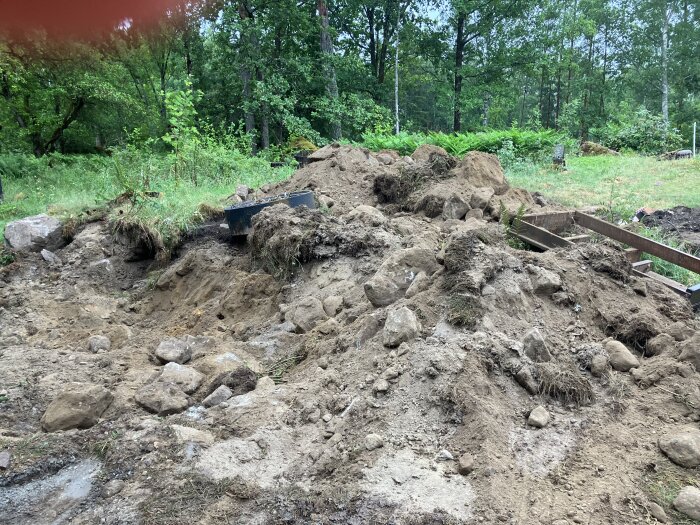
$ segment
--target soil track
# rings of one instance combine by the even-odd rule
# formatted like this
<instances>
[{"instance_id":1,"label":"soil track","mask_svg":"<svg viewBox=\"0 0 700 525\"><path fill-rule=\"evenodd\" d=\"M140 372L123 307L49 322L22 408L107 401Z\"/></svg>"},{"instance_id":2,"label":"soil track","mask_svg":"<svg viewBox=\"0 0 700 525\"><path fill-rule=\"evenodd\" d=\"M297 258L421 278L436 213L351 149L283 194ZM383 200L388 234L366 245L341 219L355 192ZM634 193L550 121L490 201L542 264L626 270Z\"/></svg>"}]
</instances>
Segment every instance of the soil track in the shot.
<instances>
[{"instance_id":1,"label":"soil track","mask_svg":"<svg viewBox=\"0 0 700 525\"><path fill-rule=\"evenodd\" d=\"M697 428L700 415L698 323L687 303L656 282L635 279L620 249L598 243L543 254L511 248L497 217L523 207L542 211L527 192L508 187L496 158L481 153L454 160L437 148L422 148L410 158L332 145L313 154L315 162L270 192L313 189L323 207L316 211L273 206L257 216L248 244L233 245L215 236L195 236L166 268L152 269L149 261L131 262L130 241L112 237L108 224L88 224L49 266L39 255L28 254L0 274L0 441L12 460L0 483L1 523L141 524L228 523L563 524L653 523L656 502L677 520L667 495L696 476L696 470L672 462L658 447L658 438ZM94 426L45 433L41 418L65 389L89 385L101 386L113 398ZM545 407L549 419L542 424L527 418L537 406ZM210 394L228 389L230 397L214 405Z\"/></svg>"}]
</instances>

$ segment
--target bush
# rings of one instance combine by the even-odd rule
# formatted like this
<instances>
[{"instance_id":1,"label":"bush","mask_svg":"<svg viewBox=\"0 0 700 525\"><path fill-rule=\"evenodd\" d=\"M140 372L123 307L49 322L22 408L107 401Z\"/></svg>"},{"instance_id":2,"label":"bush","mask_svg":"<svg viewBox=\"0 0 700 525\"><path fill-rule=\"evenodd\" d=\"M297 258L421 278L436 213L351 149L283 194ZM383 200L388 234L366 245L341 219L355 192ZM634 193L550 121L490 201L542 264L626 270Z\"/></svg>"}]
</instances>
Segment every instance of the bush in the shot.
<instances>
[{"instance_id":1,"label":"bush","mask_svg":"<svg viewBox=\"0 0 700 525\"><path fill-rule=\"evenodd\" d=\"M569 144L573 141L565 135L552 130L534 131L511 128L507 130L462 134L433 133L429 134L414 134L402 133L398 135L389 135L374 133L367 133L363 135L363 141L361 145L373 150L392 149L405 155L409 155L422 144L431 144L442 147L452 155L461 157L470 151L480 151L495 154L505 149L512 149L513 154L518 157L532 157L551 156L554 145L561 143Z\"/></svg>"},{"instance_id":2,"label":"bush","mask_svg":"<svg viewBox=\"0 0 700 525\"><path fill-rule=\"evenodd\" d=\"M633 111L628 107L623 107L617 120L611 121L603 128L591 130L592 135L596 136L601 143L610 148L618 151L623 150L629 150L640 153L655 154L679 149L683 143L682 137L677 129L668 128L660 115L656 115L643 107Z\"/></svg>"}]
</instances>

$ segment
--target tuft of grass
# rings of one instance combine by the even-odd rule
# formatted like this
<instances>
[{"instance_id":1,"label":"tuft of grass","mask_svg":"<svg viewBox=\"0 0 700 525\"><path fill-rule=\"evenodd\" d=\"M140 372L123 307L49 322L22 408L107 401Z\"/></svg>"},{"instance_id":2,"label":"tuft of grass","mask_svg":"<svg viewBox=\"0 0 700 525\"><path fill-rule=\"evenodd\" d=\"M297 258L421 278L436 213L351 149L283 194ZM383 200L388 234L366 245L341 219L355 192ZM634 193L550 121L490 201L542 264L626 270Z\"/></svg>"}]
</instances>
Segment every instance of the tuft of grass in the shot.
<instances>
[{"instance_id":1,"label":"tuft of grass","mask_svg":"<svg viewBox=\"0 0 700 525\"><path fill-rule=\"evenodd\" d=\"M280 384L286 382L284 376L297 364L304 360L305 356L303 355L292 354L280 358L265 369L263 374L259 377L267 376L271 377L276 384Z\"/></svg>"},{"instance_id":2,"label":"tuft of grass","mask_svg":"<svg viewBox=\"0 0 700 525\"><path fill-rule=\"evenodd\" d=\"M672 465L660 467L656 470L644 476L644 480L648 492L657 503L663 507L675 525L690 525L697 524L697 521L691 519L679 513L674 510L672 504L682 488L686 486L693 486L700 487L700 479L689 472L684 471L678 467Z\"/></svg>"},{"instance_id":3,"label":"tuft of grass","mask_svg":"<svg viewBox=\"0 0 700 525\"><path fill-rule=\"evenodd\" d=\"M482 309L478 298L465 294L457 294L450 297L448 301L448 309L447 320L450 324L471 330L475 328L482 316Z\"/></svg>"}]
</instances>

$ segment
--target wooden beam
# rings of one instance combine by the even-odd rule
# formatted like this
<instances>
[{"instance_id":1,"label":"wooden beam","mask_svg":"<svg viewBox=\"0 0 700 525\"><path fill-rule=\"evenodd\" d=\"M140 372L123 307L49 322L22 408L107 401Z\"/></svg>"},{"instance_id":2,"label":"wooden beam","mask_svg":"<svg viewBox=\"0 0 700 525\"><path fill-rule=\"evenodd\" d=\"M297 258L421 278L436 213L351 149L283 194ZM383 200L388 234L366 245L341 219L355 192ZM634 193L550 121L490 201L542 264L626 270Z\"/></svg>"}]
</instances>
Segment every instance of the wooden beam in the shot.
<instances>
[{"instance_id":1,"label":"wooden beam","mask_svg":"<svg viewBox=\"0 0 700 525\"><path fill-rule=\"evenodd\" d=\"M628 245L641 251L656 256L693 272L700 274L700 258L695 257L681 251L628 231L586 214L576 211L574 214L574 220L580 225L601 234Z\"/></svg>"},{"instance_id":2,"label":"wooden beam","mask_svg":"<svg viewBox=\"0 0 700 525\"><path fill-rule=\"evenodd\" d=\"M626 249L625 250L625 254L627 258L630 262L635 263L641 260L641 258L642 252L639 250L635 248L628 248Z\"/></svg>"},{"instance_id":3,"label":"wooden beam","mask_svg":"<svg viewBox=\"0 0 700 525\"><path fill-rule=\"evenodd\" d=\"M566 230L566 229L574 224L573 212L554 212L556 213L539 214L527 215L523 216L523 221L545 229L555 234Z\"/></svg>"},{"instance_id":4,"label":"wooden beam","mask_svg":"<svg viewBox=\"0 0 700 525\"><path fill-rule=\"evenodd\" d=\"M558 247L570 247L574 244L565 239L556 235L545 229L534 225L524 220L520 220L516 218L513 222L512 233L522 240L540 249L546 250Z\"/></svg>"},{"instance_id":5,"label":"wooden beam","mask_svg":"<svg viewBox=\"0 0 700 525\"><path fill-rule=\"evenodd\" d=\"M574 243L585 242L589 241L591 237L589 236L591 235L582 234L584 235L577 235L565 237L564 238L569 241Z\"/></svg>"},{"instance_id":6,"label":"wooden beam","mask_svg":"<svg viewBox=\"0 0 700 525\"><path fill-rule=\"evenodd\" d=\"M632 263L632 268L637 271L645 273L649 271L651 269L652 261L648 260L644 260L636 262Z\"/></svg>"},{"instance_id":7,"label":"wooden beam","mask_svg":"<svg viewBox=\"0 0 700 525\"><path fill-rule=\"evenodd\" d=\"M648 271L644 272L634 269L631 272L635 275L642 277L646 277L651 278L656 281L661 283L681 295L685 297L689 297L690 295L686 286L673 280L652 271Z\"/></svg>"}]
</instances>

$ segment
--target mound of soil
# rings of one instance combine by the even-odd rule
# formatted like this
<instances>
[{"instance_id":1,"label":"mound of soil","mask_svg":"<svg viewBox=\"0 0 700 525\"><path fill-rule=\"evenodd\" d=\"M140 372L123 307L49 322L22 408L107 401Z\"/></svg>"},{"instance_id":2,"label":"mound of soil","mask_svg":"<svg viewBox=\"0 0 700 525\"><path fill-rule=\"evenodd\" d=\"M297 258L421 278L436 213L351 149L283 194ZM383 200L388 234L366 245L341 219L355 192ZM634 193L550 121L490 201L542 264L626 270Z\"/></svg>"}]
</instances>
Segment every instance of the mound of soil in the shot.
<instances>
[{"instance_id":1,"label":"mound of soil","mask_svg":"<svg viewBox=\"0 0 700 525\"><path fill-rule=\"evenodd\" d=\"M580 150L584 156L590 156L609 155L618 156L621 154L616 151L597 143L588 141L581 142Z\"/></svg>"},{"instance_id":2,"label":"mound of soil","mask_svg":"<svg viewBox=\"0 0 700 525\"><path fill-rule=\"evenodd\" d=\"M658 210L642 218L643 225L654 227L658 227L664 232L675 238L683 241L692 247L695 251L700 252L700 208L691 208L683 206L680 206L665 210Z\"/></svg>"},{"instance_id":3,"label":"mound of soil","mask_svg":"<svg viewBox=\"0 0 700 525\"><path fill-rule=\"evenodd\" d=\"M671 459L680 457L673 448L700 419L697 362L698 322L686 301L659 284L634 278L620 247L597 244L539 253L512 248L497 218L503 209L537 208L528 192L508 187L495 157L477 153L456 160L437 148L423 148L412 157L334 145L313 152L310 164L273 191L313 189L323 206L318 210L273 206L258 214L247 243L232 244L213 232L190 237L167 267L131 260L128 239L114 239L110 224L90 223L52 257L28 254L0 274L0 523L146 524L317 524L350 523L438 524L505 523L528 525L576 523L645 523L660 504L672 519L679 518L664 497L693 473ZM63 405L67 431L43 432L42 416L69 385L73 392L109 391L110 406L91 406L90 395L78 410L91 416L88 428L70 428L73 407Z\"/></svg>"}]
</instances>

